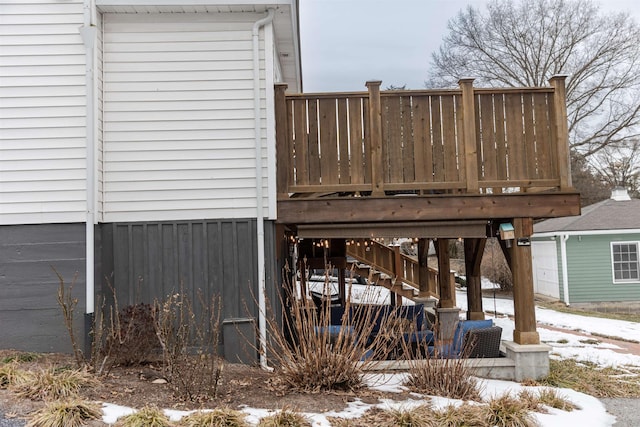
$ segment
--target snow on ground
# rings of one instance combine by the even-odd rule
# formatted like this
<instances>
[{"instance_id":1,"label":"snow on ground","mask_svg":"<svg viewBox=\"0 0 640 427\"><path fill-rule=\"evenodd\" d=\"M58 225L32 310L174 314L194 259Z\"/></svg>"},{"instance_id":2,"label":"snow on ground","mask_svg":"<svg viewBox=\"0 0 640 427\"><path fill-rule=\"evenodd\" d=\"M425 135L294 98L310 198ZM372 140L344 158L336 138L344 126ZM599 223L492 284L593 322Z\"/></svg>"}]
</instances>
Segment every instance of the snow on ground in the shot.
<instances>
[{"instance_id":1,"label":"snow on ground","mask_svg":"<svg viewBox=\"0 0 640 427\"><path fill-rule=\"evenodd\" d=\"M552 346L552 357L568 358L595 363L600 366L623 366L628 365L640 367L640 356L626 352L622 353L623 349L615 345L601 342L597 336L590 337L552 329L541 326L538 329L541 341ZM559 312L547 308L536 307L536 319L539 324L578 332L587 335L595 333L610 337L618 337L628 340L640 341L640 323L610 319L599 318ZM503 328L502 338L511 340L513 336L514 324L513 320L506 316L513 316L514 312L513 303L511 299L484 297L483 302L483 309L497 312L494 323ZM457 290L456 295L457 306L466 309L467 305L466 291Z\"/></svg>"},{"instance_id":2,"label":"snow on ground","mask_svg":"<svg viewBox=\"0 0 640 427\"><path fill-rule=\"evenodd\" d=\"M552 357L569 358L592 362L602 366L619 366L628 365L640 367L640 356L613 351L617 346L605 343L598 343L598 337L589 338L584 336L539 326L540 339L553 347ZM536 316L538 323L551 327L577 331L583 334L593 333L630 340L640 340L640 324L616 320L596 318L558 312L548 309L536 307ZM615 417L607 413L602 403L594 397L568 389L558 389L559 393L579 407L580 409L569 412L549 408L549 414L533 413L540 424L546 427L564 427L568 425L612 426L615 421ZM385 409L395 408L406 409L425 403L427 397L413 393L410 399L402 401L383 400L377 405L366 404L357 399L352 402L343 410L323 413L304 413L313 423L313 427L330 427L327 417L357 418L375 406ZM513 320L508 317L513 315L513 303L511 299L483 298L483 309L497 312L494 323L503 328L503 339L512 339L514 326ZM538 390L542 387L527 387L514 382L482 379L482 398L486 400L508 393L516 395L521 389ZM364 379L371 388L391 392L398 392L406 390L402 384L406 376L403 372L393 374L367 374ZM373 296L377 303L388 300L388 291L378 286L373 293L364 290L364 286L354 285L352 289L352 299L357 303L367 302ZM117 418L132 412L133 409L111 404L104 404L103 409L104 414L103 421L107 423L114 423ZM255 425L261 418L273 414L271 410L245 407L242 411L247 414L247 421ZM437 409L450 404L459 405L462 401L430 396L429 403ZM459 290L456 294L457 305L463 309L467 307L466 293ZM167 415L176 420L189 413L185 412L166 410ZM483 280L483 289L494 287L492 283Z\"/></svg>"}]
</instances>

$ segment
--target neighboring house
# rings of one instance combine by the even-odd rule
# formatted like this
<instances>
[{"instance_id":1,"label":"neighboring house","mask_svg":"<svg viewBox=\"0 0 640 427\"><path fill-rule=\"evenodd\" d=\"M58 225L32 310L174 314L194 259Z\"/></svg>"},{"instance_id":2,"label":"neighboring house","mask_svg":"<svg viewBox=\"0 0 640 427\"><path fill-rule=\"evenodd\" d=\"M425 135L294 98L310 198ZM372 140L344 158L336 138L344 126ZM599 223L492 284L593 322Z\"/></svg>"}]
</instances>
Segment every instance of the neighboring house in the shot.
<instances>
[{"instance_id":1,"label":"neighboring house","mask_svg":"<svg viewBox=\"0 0 640 427\"><path fill-rule=\"evenodd\" d=\"M250 1L186 0L6 0L0 6L0 300L0 346L39 351L67 351L70 347L55 298L58 285L52 266L69 282L78 274L74 290L79 299L77 322L82 329L82 311L91 314L99 296L108 295L107 280L115 286L121 306L175 292L181 285L194 295L197 289L224 296L223 318L259 317L253 298L260 299L262 287L273 288L277 257L275 239L276 200L274 83L285 82L294 93L302 91L297 0Z\"/></svg>"},{"instance_id":2,"label":"neighboring house","mask_svg":"<svg viewBox=\"0 0 640 427\"><path fill-rule=\"evenodd\" d=\"M640 301L640 200L630 198L625 190L615 188L610 199L583 208L581 216L549 219L534 225L534 234L532 238L533 269L535 292L556 298L568 304L634 301Z\"/></svg>"}]
</instances>

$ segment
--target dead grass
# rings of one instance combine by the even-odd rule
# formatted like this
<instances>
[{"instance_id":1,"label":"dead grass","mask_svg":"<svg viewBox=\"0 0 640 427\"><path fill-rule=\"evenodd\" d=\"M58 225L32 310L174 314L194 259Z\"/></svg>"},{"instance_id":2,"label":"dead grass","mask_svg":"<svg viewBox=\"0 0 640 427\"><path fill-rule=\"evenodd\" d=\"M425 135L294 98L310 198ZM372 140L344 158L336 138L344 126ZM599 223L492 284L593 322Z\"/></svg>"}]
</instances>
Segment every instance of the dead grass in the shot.
<instances>
[{"instance_id":1,"label":"dead grass","mask_svg":"<svg viewBox=\"0 0 640 427\"><path fill-rule=\"evenodd\" d=\"M89 420L96 420L101 419L102 413L100 407L96 404L78 400L60 400L47 403L45 407L39 410L32 415L25 427L78 427L84 425Z\"/></svg>"},{"instance_id":2,"label":"dead grass","mask_svg":"<svg viewBox=\"0 0 640 427\"><path fill-rule=\"evenodd\" d=\"M434 418L434 413L430 406L426 405L422 405L411 408L404 408L385 411L388 415L388 419L386 423L382 424L386 427L436 427L439 425Z\"/></svg>"},{"instance_id":3,"label":"dead grass","mask_svg":"<svg viewBox=\"0 0 640 427\"><path fill-rule=\"evenodd\" d=\"M560 360L550 359L550 375L534 384L563 388L570 388L599 398L603 397L614 398L620 397L629 398L640 397L640 374L613 368L600 368L594 365L580 363L573 359L566 359Z\"/></svg>"},{"instance_id":4,"label":"dead grass","mask_svg":"<svg viewBox=\"0 0 640 427\"><path fill-rule=\"evenodd\" d=\"M530 412L526 403L519 399L509 395L504 395L491 399L488 403L488 415L486 419L488 425L500 427L534 427L539 425Z\"/></svg>"},{"instance_id":5,"label":"dead grass","mask_svg":"<svg viewBox=\"0 0 640 427\"><path fill-rule=\"evenodd\" d=\"M31 371L26 371L17 378L10 387L12 391L20 397L35 400L55 400L75 397L82 388L91 386L97 384L97 380L85 370L57 369L53 367Z\"/></svg>"},{"instance_id":6,"label":"dead grass","mask_svg":"<svg viewBox=\"0 0 640 427\"><path fill-rule=\"evenodd\" d=\"M293 410L287 409L285 408L273 415L262 418L257 426L262 427L311 427L311 422L307 418Z\"/></svg>"},{"instance_id":7,"label":"dead grass","mask_svg":"<svg viewBox=\"0 0 640 427\"><path fill-rule=\"evenodd\" d=\"M444 427L463 427L467 426L482 427L488 427L487 419L488 411L486 405L473 405L468 403L464 403L458 406L454 405L449 405L439 410L435 411L434 416L436 423L436 425Z\"/></svg>"},{"instance_id":8,"label":"dead grass","mask_svg":"<svg viewBox=\"0 0 640 427\"><path fill-rule=\"evenodd\" d=\"M405 384L412 391L419 393L464 400L480 400L480 386L477 380L473 375L472 367L466 363L464 358L455 359L439 358L437 354L430 356L425 350L426 357L422 358L415 356L408 360L409 367L407 380Z\"/></svg>"},{"instance_id":9,"label":"dead grass","mask_svg":"<svg viewBox=\"0 0 640 427\"><path fill-rule=\"evenodd\" d=\"M267 315L269 335L273 338L269 341L267 350L276 368L276 374L283 385L287 388L306 392L333 391L352 391L362 387L362 374L374 361L385 357L392 349L396 348L401 335L394 329L401 327L395 320L397 314L394 310L380 314L379 306L367 305L351 306L349 288L343 316L337 332L331 330L331 307L326 303L319 308L308 298L299 298L291 285L285 284L285 295L280 303L288 308L288 315L281 321L271 314ZM383 325L378 333L370 340L376 323ZM327 278L326 286L328 291L330 284ZM377 321L375 316L382 316Z\"/></svg>"},{"instance_id":10,"label":"dead grass","mask_svg":"<svg viewBox=\"0 0 640 427\"><path fill-rule=\"evenodd\" d=\"M118 419L115 425L118 427L169 427L171 424L169 418L159 408L152 406L147 406L142 408L138 411Z\"/></svg>"},{"instance_id":11,"label":"dead grass","mask_svg":"<svg viewBox=\"0 0 640 427\"><path fill-rule=\"evenodd\" d=\"M191 427L243 427L248 426L243 413L229 408L218 408L212 411L199 411L182 418L179 424L180 426Z\"/></svg>"}]
</instances>

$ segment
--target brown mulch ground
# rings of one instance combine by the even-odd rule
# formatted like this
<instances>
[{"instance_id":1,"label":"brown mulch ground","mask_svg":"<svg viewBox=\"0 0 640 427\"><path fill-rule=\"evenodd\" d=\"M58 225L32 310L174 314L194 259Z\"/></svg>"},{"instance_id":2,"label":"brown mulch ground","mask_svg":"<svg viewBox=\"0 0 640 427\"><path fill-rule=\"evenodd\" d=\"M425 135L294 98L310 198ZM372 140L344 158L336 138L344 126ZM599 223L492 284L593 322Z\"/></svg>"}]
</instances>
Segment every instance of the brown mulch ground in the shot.
<instances>
[{"instance_id":1,"label":"brown mulch ground","mask_svg":"<svg viewBox=\"0 0 640 427\"><path fill-rule=\"evenodd\" d=\"M383 393L365 388L352 392L333 392L305 393L285 390L277 385L274 374L255 367L237 364L225 364L223 372L219 396L215 399L202 402L184 402L174 396L170 386L152 382L162 376L160 364L149 364L144 366L134 367L114 367L106 377L101 377L97 387L83 390L81 397L87 400L112 403L135 408L140 408L148 405L183 410L214 408L223 406L239 409L244 405L255 408L276 409L285 407L303 412L314 412L339 411L345 408L349 402L358 399L368 403L376 403L381 398L400 400L406 400L408 395L404 393ZM9 417L23 418L44 405L43 401L34 401L19 398L10 391L0 389L0 409ZM21 369L34 369L51 367L76 367L72 356L60 354L42 354L35 362L21 362ZM20 353L8 350L0 350L0 360L8 356Z\"/></svg>"}]
</instances>

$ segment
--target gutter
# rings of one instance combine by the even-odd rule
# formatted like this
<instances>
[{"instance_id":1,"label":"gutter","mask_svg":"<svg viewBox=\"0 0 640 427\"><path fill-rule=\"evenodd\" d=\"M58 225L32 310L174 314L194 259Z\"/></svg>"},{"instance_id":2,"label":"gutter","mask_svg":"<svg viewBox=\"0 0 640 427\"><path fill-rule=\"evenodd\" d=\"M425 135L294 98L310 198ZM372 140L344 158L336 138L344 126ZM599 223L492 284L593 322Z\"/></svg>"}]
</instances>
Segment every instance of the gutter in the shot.
<instances>
[{"instance_id":1,"label":"gutter","mask_svg":"<svg viewBox=\"0 0 640 427\"><path fill-rule=\"evenodd\" d=\"M253 67L254 111L254 130L256 157L255 173L256 171L257 223L257 259L259 291L258 299L259 311L259 332L260 364L262 368L268 369L267 359L266 332L266 296L265 273L265 251L264 218L262 156L262 144L261 131L262 123L260 103L260 67L259 44L259 32L260 28L272 22L274 15L274 9L269 8L265 17L255 22L252 29Z\"/></svg>"},{"instance_id":2,"label":"gutter","mask_svg":"<svg viewBox=\"0 0 640 427\"><path fill-rule=\"evenodd\" d=\"M96 104L96 63L97 27L95 23L95 3L91 0L87 0L84 4L84 25L79 29L86 51L86 68L85 72L86 80L86 200L85 266L86 270L85 285L85 330L87 337L92 327L95 304L94 296L95 288L94 276L95 262L95 241L96 181L96 169L95 165L97 133L96 120L97 113ZM91 339L87 339L85 343L90 343Z\"/></svg>"},{"instance_id":3,"label":"gutter","mask_svg":"<svg viewBox=\"0 0 640 427\"><path fill-rule=\"evenodd\" d=\"M570 236L567 234L563 234L558 237L560 237L561 253L561 263L563 283L563 287L564 301L566 306L570 306L569 291L567 262L566 243Z\"/></svg>"}]
</instances>

